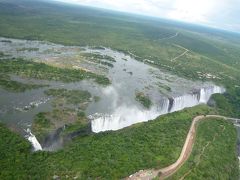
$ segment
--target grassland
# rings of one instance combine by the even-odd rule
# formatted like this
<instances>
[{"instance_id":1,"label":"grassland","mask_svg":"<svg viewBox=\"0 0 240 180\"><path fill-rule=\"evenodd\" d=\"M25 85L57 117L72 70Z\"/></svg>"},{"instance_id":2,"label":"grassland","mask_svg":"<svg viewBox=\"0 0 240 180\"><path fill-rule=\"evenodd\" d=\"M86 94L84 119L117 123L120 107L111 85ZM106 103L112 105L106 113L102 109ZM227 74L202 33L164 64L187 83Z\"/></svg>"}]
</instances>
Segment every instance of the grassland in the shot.
<instances>
[{"instance_id":1,"label":"grassland","mask_svg":"<svg viewBox=\"0 0 240 180\"><path fill-rule=\"evenodd\" d=\"M239 179L238 159L236 157L236 147L237 137L236 130L231 123L223 120L207 119L201 122L200 122L197 128L197 137L191 155L187 161L178 171L178 172L168 179L182 179L180 178L197 180L198 179Z\"/></svg>"}]
</instances>

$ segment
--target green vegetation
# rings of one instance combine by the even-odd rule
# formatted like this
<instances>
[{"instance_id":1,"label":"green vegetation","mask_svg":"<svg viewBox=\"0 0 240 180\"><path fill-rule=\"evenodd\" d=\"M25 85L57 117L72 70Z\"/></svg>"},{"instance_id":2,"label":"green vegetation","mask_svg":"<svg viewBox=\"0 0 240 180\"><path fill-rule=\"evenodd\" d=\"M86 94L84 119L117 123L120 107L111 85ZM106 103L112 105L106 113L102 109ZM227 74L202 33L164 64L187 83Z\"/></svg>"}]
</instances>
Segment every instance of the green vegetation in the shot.
<instances>
[{"instance_id":1,"label":"green vegetation","mask_svg":"<svg viewBox=\"0 0 240 180\"><path fill-rule=\"evenodd\" d=\"M109 56L105 55L96 54L90 53L84 53L83 56L85 58L89 61L99 64L104 65L109 67L113 67L113 64L109 62L115 62L117 61L113 58Z\"/></svg>"},{"instance_id":2,"label":"green vegetation","mask_svg":"<svg viewBox=\"0 0 240 180\"><path fill-rule=\"evenodd\" d=\"M15 74L20 76L23 77L39 79L43 79L50 80L68 82L74 82L79 81L85 79L93 79L98 83L103 85L107 85L110 83L109 79L101 75L97 75L90 72L87 72L83 70L68 69L64 69L47 65L43 63L39 63L30 61L28 61L21 59L16 59L12 60L8 59L9 60L1 60L0 69L1 73L11 74Z\"/></svg>"},{"instance_id":3,"label":"green vegetation","mask_svg":"<svg viewBox=\"0 0 240 180\"><path fill-rule=\"evenodd\" d=\"M77 105L84 103L88 103L90 101L91 95L88 91L75 90L59 89L49 89L44 92L44 93L49 96L52 96L58 99L64 99L66 102L66 104L70 104Z\"/></svg>"},{"instance_id":4,"label":"green vegetation","mask_svg":"<svg viewBox=\"0 0 240 180\"><path fill-rule=\"evenodd\" d=\"M64 108L66 109L54 109L54 110L50 112L38 113L35 117L32 127L32 131L41 143L42 142L43 142L46 136L58 129L66 125L67 125L66 132L64 133L68 133L81 128L85 127L88 123L88 121L84 113L80 112Z\"/></svg>"},{"instance_id":5,"label":"green vegetation","mask_svg":"<svg viewBox=\"0 0 240 180\"><path fill-rule=\"evenodd\" d=\"M14 134L14 133L7 129L4 125L0 124L0 152L1 150L0 159L0 169L1 167L0 174L0 179L4 179L2 180L9 179L28 179L28 177L27 172L29 167L28 164L28 156L30 155L30 151L31 147L30 143L25 140L19 135Z\"/></svg>"},{"instance_id":6,"label":"green vegetation","mask_svg":"<svg viewBox=\"0 0 240 180\"><path fill-rule=\"evenodd\" d=\"M8 57L10 56L6 54L5 53L0 51L0 59L2 59Z\"/></svg>"},{"instance_id":7,"label":"green vegetation","mask_svg":"<svg viewBox=\"0 0 240 180\"><path fill-rule=\"evenodd\" d=\"M0 52L0 57L3 57L5 54L2 52Z\"/></svg>"},{"instance_id":8,"label":"green vegetation","mask_svg":"<svg viewBox=\"0 0 240 180\"><path fill-rule=\"evenodd\" d=\"M105 50L105 48L100 46L94 46L92 47L91 48L91 49L100 50Z\"/></svg>"},{"instance_id":9,"label":"green vegetation","mask_svg":"<svg viewBox=\"0 0 240 180\"><path fill-rule=\"evenodd\" d=\"M17 51L38 51L40 49L38 48L28 48L24 47L24 48L17 49Z\"/></svg>"},{"instance_id":10,"label":"green vegetation","mask_svg":"<svg viewBox=\"0 0 240 180\"><path fill-rule=\"evenodd\" d=\"M231 87L233 88L228 88L227 92L223 94L217 94L213 95L209 104L209 105L214 107L217 108L218 112L223 115L235 117L240 117L240 103L239 105L240 97L240 88L238 87Z\"/></svg>"},{"instance_id":11,"label":"green vegetation","mask_svg":"<svg viewBox=\"0 0 240 180\"><path fill-rule=\"evenodd\" d=\"M0 36L27 39L43 40L66 45L75 45L95 47L97 48L108 47L131 55L140 61L149 60L157 67L170 71L180 76L195 80L210 80L227 85L231 82L238 85L240 76L239 49L239 45L240 39L239 35L211 29L194 26L189 26L179 23L144 17L99 10L90 8L82 7L65 6L60 4L37 1L32 2L27 0L18 1L14 0L10 1L0 3L0 21L1 27L0 32ZM184 52L184 47L190 51L183 56L175 61L170 61ZM175 37L170 39L168 38L176 34L179 34ZM205 75L212 74L211 78Z\"/></svg>"},{"instance_id":12,"label":"green vegetation","mask_svg":"<svg viewBox=\"0 0 240 180\"><path fill-rule=\"evenodd\" d=\"M91 53L83 53L83 56L89 59L93 59L98 60L96 59L100 60L104 60L112 62L116 62L116 60L110 56L106 55L97 54Z\"/></svg>"},{"instance_id":13,"label":"green vegetation","mask_svg":"<svg viewBox=\"0 0 240 180\"><path fill-rule=\"evenodd\" d=\"M145 108L149 109L152 105L152 103L149 97L144 94L143 92L137 92L135 98L135 99L141 103Z\"/></svg>"},{"instance_id":14,"label":"green vegetation","mask_svg":"<svg viewBox=\"0 0 240 180\"><path fill-rule=\"evenodd\" d=\"M165 91L170 92L172 91L170 87L164 84L158 83L158 87L159 87ZM161 91L161 90L160 89L160 91Z\"/></svg>"},{"instance_id":15,"label":"green vegetation","mask_svg":"<svg viewBox=\"0 0 240 180\"><path fill-rule=\"evenodd\" d=\"M112 68L113 66L114 65L108 62L97 59L89 59L87 60L98 64L99 64L107 66Z\"/></svg>"},{"instance_id":16,"label":"green vegetation","mask_svg":"<svg viewBox=\"0 0 240 180\"><path fill-rule=\"evenodd\" d=\"M227 122L223 120L207 119L206 121L200 122L197 131L197 135L196 142L193 148L193 151L190 157L180 170L168 179L179 179L182 177L186 177L183 179L239 179L239 168L236 151L236 147L237 139L236 130L231 123ZM219 114L232 117L240 117L240 103L239 105L240 97L240 90L239 86L235 86L231 85L233 86L228 86L226 93L222 94L214 94L211 98L209 105L215 108L215 109ZM208 142L210 144L207 146Z\"/></svg>"},{"instance_id":17,"label":"green vegetation","mask_svg":"<svg viewBox=\"0 0 240 180\"><path fill-rule=\"evenodd\" d=\"M46 87L47 85L31 84L27 84L16 81L11 80L10 76L5 74L0 74L0 87L4 88L6 90L14 92L23 92L27 90L35 89L37 88Z\"/></svg>"},{"instance_id":18,"label":"green vegetation","mask_svg":"<svg viewBox=\"0 0 240 180\"><path fill-rule=\"evenodd\" d=\"M74 133L81 130L85 130L85 134L83 135L88 135L93 132L90 131L92 130L88 128L89 126L87 125L89 125L86 120L85 116L84 115L84 120L78 121L72 124L69 124L65 125L65 128L63 132L62 131L62 136L67 135L71 133Z\"/></svg>"},{"instance_id":19,"label":"green vegetation","mask_svg":"<svg viewBox=\"0 0 240 180\"><path fill-rule=\"evenodd\" d=\"M227 122L223 120L219 120L212 118L200 122L197 128L197 136L196 141L194 145L193 150L189 158L185 164L171 177L168 179L180 179L184 177L184 179L190 179L194 180L201 179L239 179L239 175L238 162L236 148L237 137L236 130L231 123Z\"/></svg>"},{"instance_id":20,"label":"green vegetation","mask_svg":"<svg viewBox=\"0 0 240 180\"><path fill-rule=\"evenodd\" d=\"M177 23L162 21L147 17L133 16L88 8L81 7L65 6L45 2L24 0L0 1L0 36L36 40L41 40L68 45L91 46L100 49L104 46L123 52L141 61L148 60L155 66L186 78L203 81L210 80L226 86L227 92L223 95L213 95L213 105L217 109L211 109L204 106L200 106L163 116L147 123L142 123L114 132L107 132L80 137L76 137L68 146L61 150L53 153L43 152L29 153L30 144L0 125L0 179L52 179L55 174L61 178L96 179L118 179L129 175L141 169L163 167L172 163L178 158L193 117L199 114L217 113L235 116L240 116L239 107L240 93L239 89L240 69L239 57L240 39L238 35L225 33L220 31L198 27L190 27ZM236 134L230 124L219 120L202 122L199 126L197 142L195 146L193 155L176 176L180 177L191 168L191 172L188 177L193 179L197 177L209 178L224 177L228 176L237 179L235 150ZM68 82L74 82L86 79L93 79L100 84L107 85L111 82L106 77L81 70L65 69L20 59L11 60L1 60L0 67L1 76L0 80L1 86L7 89L21 91L25 89L30 89L32 85L27 85L11 81L7 77L14 74L23 77ZM41 141L49 133L57 128L67 124L66 132L69 133L85 127L87 122L81 108L78 112L60 105L67 102L73 104L77 103L72 95L64 90L51 90L50 95L55 96L56 108L51 112L37 114L33 127L33 131ZM103 57L99 55L85 55L87 59L110 66L115 61L110 57ZM151 105L151 100L142 93L136 95L136 99L148 109ZM205 143L212 140L216 133L218 134L214 142L206 150L206 156L200 156L199 152ZM190 50L183 56L173 61L171 60L183 53L186 49ZM179 32L175 38L169 39L173 35ZM0 53L1 58L7 55ZM221 133L223 125L226 129Z\"/></svg>"},{"instance_id":21,"label":"green vegetation","mask_svg":"<svg viewBox=\"0 0 240 180\"><path fill-rule=\"evenodd\" d=\"M101 98L99 96L95 96L93 97L94 101L95 102L99 102Z\"/></svg>"},{"instance_id":22,"label":"green vegetation","mask_svg":"<svg viewBox=\"0 0 240 180\"><path fill-rule=\"evenodd\" d=\"M93 134L87 136L77 137L67 146L63 149L52 153L45 152L29 153L29 146L23 146L17 142L11 144L11 149L16 149L22 148L21 152L18 151L11 153L11 158L17 158L16 154L21 154L22 159L19 166L13 161L8 161L9 157L3 156L1 166L4 165L4 171L0 171L0 179L8 179L13 176L17 177L20 173L22 177L26 177L46 179L51 179L55 175L64 178L67 176L71 179L75 177L79 179L119 179L127 176L141 169L157 167L163 167L176 161L180 153L191 123L193 117L199 114L203 114L216 113L205 106L198 106L196 107L187 109L181 112L177 112L157 118L156 120L145 123L140 123L118 131ZM5 134L0 132L1 146L1 154L9 153L9 147L4 138L17 136L9 132ZM12 167L23 170L15 173L8 174L4 172L14 172ZM27 164L27 166L22 166L22 164ZM0 127L0 131L4 130Z\"/></svg>"},{"instance_id":23,"label":"green vegetation","mask_svg":"<svg viewBox=\"0 0 240 180\"><path fill-rule=\"evenodd\" d=\"M64 126L68 126L64 132L65 134L84 127L88 124L88 121L83 110L85 110L91 100L91 94L87 91L76 90L58 89L47 89L44 93L49 96L53 96L54 98L52 102L54 109L50 112L38 113L35 117L32 127L32 131L38 139L42 142L45 138L45 137L59 128Z\"/></svg>"},{"instance_id":24,"label":"green vegetation","mask_svg":"<svg viewBox=\"0 0 240 180\"><path fill-rule=\"evenodd\" d=\"M47 113L40 113L38 114L37 114L34 120L34 122L32 126L32 130L35 134L38 139L39 139L41 143L43 141L47 134L48 135L51 131L55 130L54 128L54 124L46 117Z\"/></svg>"}]
</instances>

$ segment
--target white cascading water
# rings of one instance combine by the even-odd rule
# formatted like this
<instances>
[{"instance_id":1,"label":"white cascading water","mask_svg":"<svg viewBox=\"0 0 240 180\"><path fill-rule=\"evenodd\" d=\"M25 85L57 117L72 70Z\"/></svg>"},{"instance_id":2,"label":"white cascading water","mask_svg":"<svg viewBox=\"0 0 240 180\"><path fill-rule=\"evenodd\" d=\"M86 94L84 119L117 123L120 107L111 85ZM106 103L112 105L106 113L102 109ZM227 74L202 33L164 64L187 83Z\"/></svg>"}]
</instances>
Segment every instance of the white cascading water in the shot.
<instances>
[{"instance_id":1,"label":"white cascading water","mask_svg":"<svg viewBox=\"0 0 240 180\"><path fill-rule=\"evenodd\" d=\"M32 147L33 145L33 150L36 151L41 151L42 149L41 144L40 144L35 136L35 135L32 134L30 129L28 129L25 131L29 134L26 135L26 139L27 138L30 143L31 141Z\"/></svg>"},{"instance_id":2,"label":"white cascading water","mask_svg":"<svg viewBox=\"0 0 240 180\"><path fill-rule=\"evenodd\" d=\"M173 98L173 104L169 112L173 112L181 110L187 107L192 107L198 104L199 104L198 95L199 94L187 94L185 95Z\"/></svg>"},{"instance_id":3,"label":"white cascading water","mask_svg":"<svg viewBox=\"0 0 240 180\"><path fill-rule=\"evenodd\" d=\"M97 114L97 116L91 121L92 131L97 133L98 132L112 130L116 130L138 123L140 119L141 121L142 122L147 121L156 117L160 113L153 109L150 112L149 110L141 111L137 108L139 107L132 107L130 108L126 106L121 106L117 108L112 115Z\"/></svg>"},{"instance_id":4,"label":"white cascading water","mask_svg":"<svg viewBox=\"0 0 240 180\"><path fill-rule=\"evenodd\" d=\"M100 114L96 113L94 116L90 116L92 120L91 123L92 131L96 133L104 131L113 130L118 130L140 122L145 122L154 119L160 115L166 114L172 112L181 110L187 107L191 107L203 103L207 103L212 94L218 93L222 93L225 91L223 88L216 86L204 88L200 89L199 93L192 94L188 94L181 96L176 97L169 100L168 98L162 99L160 103L155 107L154 107L149 110L139 110L138 106L131 107L123 106L117 107L112 115ZM32 134L30 129L25 130L27 133L26 138L31 142L34 151L42 150L41 144L38 141L36 137Z\"/></svg>"},{"instance_id":5,"label":"white cascading water","mask_svg":"<svg viewBox=\"0 0 240 180\"><path fill-rule=\"evenodd\" d=\"M161 100L159 104L158 106L157 104L157 110L158 114L164 114L168 113L170 104L170 102L168 98L165 98Z\"/></svg>"},{"instance_id":6,"label":"white cascading water","mask_svg":"<svg viewBox=\"0 0 240 180\"><path fill-rule=\"evenodd\" d=\"M200 97L199 102L202 103L207 103L210 98L212 94L221 93L222 93L226 90L225 89L218 86L211 86L213 87L202 88L200 91Z\"/></svg>"},{"instance_id":7,"label":"white cascading water","mask_svg":"<svg viewBox=\"0 0 240 180\"><path fill-rule=\"evenodd\" d=\"M163 99L156 108L155 106L149 110L140 110L136 107L132 107L120 106L114 111L112 115L106 115L98 114L97 116L93 117L91 123L92 131L96 133L103 131L113 130L117 130L140 122L145 122L154 119L160 115L166 114L172 112L181 110L187 107L192 107L202 103L207 103L211 96L216 93L223 93L226 89L216 86L201 88L198 93L186 94L182 96L174 97L171 100L167 99Z\"/></svg>"}]
</instances>

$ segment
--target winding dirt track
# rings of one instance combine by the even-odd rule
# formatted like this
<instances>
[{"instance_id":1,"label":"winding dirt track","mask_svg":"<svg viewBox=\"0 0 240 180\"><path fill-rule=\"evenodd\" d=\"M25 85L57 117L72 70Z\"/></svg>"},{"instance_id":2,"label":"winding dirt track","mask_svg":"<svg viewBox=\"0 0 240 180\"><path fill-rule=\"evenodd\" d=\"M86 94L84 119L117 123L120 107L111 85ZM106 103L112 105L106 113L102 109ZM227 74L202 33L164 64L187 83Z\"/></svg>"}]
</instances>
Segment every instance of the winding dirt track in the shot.
<instances>
[{"instance_id":1,"label":"winding dirt track","mask_svg":"<svg viewBox=\"0 0 240 180\"><path fill-rule=\"evenodd\" d=\"M187 160L191 153L195 139L196 135L196 125L199 121L209 117L225 119L225 120L240 121L240 119L225 117L226 116L212 115L205 115L207 116L202 115L200 116L196 116L193 120L190 129L188 133L183 147L180 155L177 161L170 165L164 168L160 169L155 169L141 170L130 176L124 179L129 180L150 180L158 176L159 176L159 179L163 179L175 173L184 163Z\"/></svg>"}]
</instances>

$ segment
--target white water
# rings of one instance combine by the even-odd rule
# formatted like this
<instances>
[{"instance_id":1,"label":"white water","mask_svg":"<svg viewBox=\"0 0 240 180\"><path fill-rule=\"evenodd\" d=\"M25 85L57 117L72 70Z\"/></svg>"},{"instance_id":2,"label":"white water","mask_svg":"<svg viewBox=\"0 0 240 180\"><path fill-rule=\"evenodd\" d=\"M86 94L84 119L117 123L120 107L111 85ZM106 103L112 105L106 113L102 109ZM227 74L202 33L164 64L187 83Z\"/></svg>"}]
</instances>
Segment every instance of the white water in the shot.
<instances>
[{"instance_id":1,"label":"white water","mask_svg":"<svg viewBox=\"0 0 240 180\"><path fill-rule=\"evenodd\" d=\"M212 94L218 93L222 93L225 91L223 88L216 86L212 86L210 87L202 88L196 93L183 95L183 96L174 97L170 99L163 99L158 105L153 107L149 110L140 110L137 106L133 106L129 107L125 105L126 106L121 106L116 108L114 112L110 115L98 114L94 117L91 118L93 119L91 122L92 131L96 133L103 131L114 130L118 130L136 123L148 121L154 119L160 115L166 114L172 112L181 110L187 107L192 107L202 103L207 103Z\"/></svg>"},{"instance_id":2,"label":"white water","mask_svg":"<svg viewBox=\"0 0 240 180\"><path fill-rule=\"evenodd\" d=\"M33 150L36 151L41 151L42 149L41 144L40 144L35 136L35 135L32 134L30 129L27 129L26 131L28 134L27 133L26 137L28 140L29 141L30 141L33 147Z\"/></svg>"},{"instance_id":3,"label":"white water","mask_svg":"<svg viewBox=\"0 0 240 180\"><path fill-rule=\"evenodd\" d=\"M141 122L148 121L149 119L153 119L159 115L155 108L151 109L150 111L148 110L144 110L140 111L137 106L129 108L126 106L120 106L120 107L116 109L112 115L101 115L95 119L91 122L92 130L92 131L97 133L98 132L110 130L118 130L136 123Z\"/></svg>"},{"instance_id":4,"label":"white water","mask_svg":"<svg viewBox=\"0 0 240 180\"><path fill-rule=\"evenodd\" d=\"M187 107L191 107L196 105L199 104L198 95L199 94L185 94L187 95L180 96L173 98L173 104L171 108L169 108L171 113L172 112L173 112L181 110Z\"/></svg>"},{"instance_id":5,"label":"white water","mask_svg":"<svg viewBox=\"0 0 240 180\"><path fill-rule=\"evenodd\" d=\"M211 86L213 83L205 83L197 81L190 81L171 74L167 72L138 61L134 59L135 55L129 52L132 56L107 48L96 49L87 47L83 48L74 46L66 46L37 41L30 41L2 38L0 37L0 48L5 53L13 57L21 57L51 64L51 62L57 63L90 70L90 71L103 73L112 81L111 85L107 87L102 87L95 84L90 81L86 83L78 82L70 84L63 83L65 89L80 89L89 91L94 96L100 96L100 101L92 103L86 108L86 115L97 113L92 118L92 131L97 132L111 130L117 130L131 125L140 122L148 121L154 119L160 115L180 110L186 107L191 107L201 103L206 103L212 94L222 92L222 89L216 86ZM33 118L36 113L50 110L52 105L46 101L42 101L45 105L40 107L41 102L35 101L32 97L45 97L42 89L30 91L26 93L19 93L15 94L9 93L0 89L0 119L6 119L10 120L14 123L20 119L24 119L22 123L31 123ZM102 65L96 64L87 58L83 58L79 54L89 53L113 57L116 62L111 62L114 66L110 68ZM144 109L140 103L135 101L136 92L142 92L150 98L154 104L150 110ZM35 150L41 150L42 148L34 135L29 130L27 138L32 144ZM19 51L19 49L32 48L32 47L40 50L32 51ZM16 105L18 111L4 111L4 109L10 109ZM58 88L63 85L50 84L53 88ZM154 62L145 58L144 62L152 63ZM1 40L10 40L11 44L6 42ZM200 90L192 92L193 89Z\"/></svg>"},{"instance_id":6,"label":"white water","mask_svg":"<svg viewBox=\"0 0 240 180\"><path fill-rule=\"evenodd\" d=\"M218 86L215 86L207 88L202 88L200 91L200 97L199 102L202 103L207 103L212 94L220 93L224 93L222 92L226 91L222 88Z\"/></svg>"}]
</instances>

